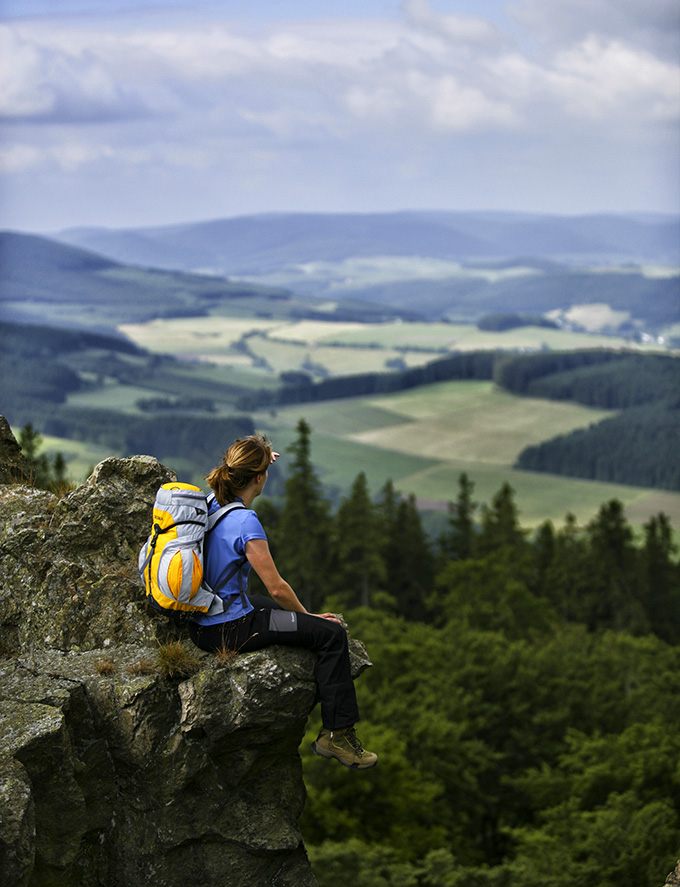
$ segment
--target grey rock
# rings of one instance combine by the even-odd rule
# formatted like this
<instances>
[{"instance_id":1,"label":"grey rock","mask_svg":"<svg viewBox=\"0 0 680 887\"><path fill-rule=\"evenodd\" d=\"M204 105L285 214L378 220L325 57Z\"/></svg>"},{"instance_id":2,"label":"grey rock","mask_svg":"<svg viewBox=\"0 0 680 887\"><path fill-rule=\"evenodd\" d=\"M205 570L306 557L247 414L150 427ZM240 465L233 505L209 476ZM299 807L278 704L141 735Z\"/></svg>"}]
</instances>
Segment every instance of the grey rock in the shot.
<instances>
[{"instance_id":1,"label":"grey rock","mask_svg":"<svg viewBox=\"0 0 680 887\"><path fill-rule=\"evenodd\" d=\"M665 882L664 887L680 887L680 861L678 861L675 869L668 876Z\"/></svg>"},{"instance_id":2,"label":"grey rock","mask_svg":"<svg viewBox=\"0 0 680 887\"><path fill-rule=\"evenodd\" d=\"M47 651L4 663L0 669L0 746L7 751L0 768L0 810L12 810L0 876L22 884L58 883L63 885L156 883L160 887L182 887L188 883L261 887L266 884L315 885L297 823L306 800L298 748L316 694L310 654L272 648L239 657L228 666L219 667L211 656L196 675L182 682L163 678L157 671L138 674L137 665L153 661L154 649L125 644L106 651L69 652ZM103 661L115 671L104 675L96 671Z\"/></svg>"},{"instance_id":3,"label":"grey rock","mask_svg":"<svg viewBox=\"0 0 680 887\"><path fill-rule=\"evenodd\" d=\"M20 445L16 440L5 417L0 415L0 484L13 484L29 477L30 473L30 465L27 459L22 454Z\"/></svg>"},{"instance_id":4,"label":"grey rock","mask_svg":"<svg viewBox=\"0 0 680 887\"><path fill-rule=\"evenodd\" d=\"M308 887L316 885L297 823L306 799L298 748L316 698L313 655L306 651L277 647L238 656L226 664L197 650L163 619L147 612L136 566L138 550L149 532L155 489L175 475L150 456L102 461L85 484L62 498L21 485L0 486L0 658L0 719L0 883L31 886L108 887L153 883L157 887L183 887L191 882L213 887ZM182 680L166 677L159 666L159 644L178 638L196 663L194 673ZM371 666L362 644L350 641L353 674Z\"/></svg>"}]
</instances>

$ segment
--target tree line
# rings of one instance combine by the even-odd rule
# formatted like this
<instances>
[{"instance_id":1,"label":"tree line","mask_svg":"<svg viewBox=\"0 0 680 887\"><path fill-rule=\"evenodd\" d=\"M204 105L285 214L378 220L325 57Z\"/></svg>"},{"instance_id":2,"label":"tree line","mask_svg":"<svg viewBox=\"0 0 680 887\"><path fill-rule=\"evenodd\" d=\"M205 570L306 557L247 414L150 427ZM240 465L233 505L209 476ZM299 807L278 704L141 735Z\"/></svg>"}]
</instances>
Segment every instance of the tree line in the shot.
<instances>
[{"instance_id":1,"label":"tree line","mask_svg":"<svg viewBox=\"0 0 680 887\"><path fill-rule=\"evenodd\" d=\"M372 497L365 474L361 471L334 511L318 479L311 458L311 427L301 418L291 450L292 459L280 501L266 499L260 507L277 563L309 610L316 611L331 604L339 609L377 606L383 611L433 624L444 610L470 611L469 620L481 629L505 629L520 615L542 629L550 625L577 623L592 631L612 630L655 635L672 644L680 643L680 574L674 560L675 548L670 521L664 513L652 517L644 527L644 540L638 545L619 499L603 503L596 517L584 527L578 526L573 515L566 514L564 527L557 529L547 520L532 534L521 526L512 487L506 481L488 504L474 501L474 481L465 473L460 474L458 496L448 504L447 528L434 541L427 536L413 496L401 497L390 480Z\"/></svg>"},{"instance_id":2,"label":"tree line","mask_svg":"<svg viewBox=\"0 0 680 887\"><path fill-rule=\"evenodd\" d=\"M324 378L314 382L309 374L297 373L293 376L287 373L283 375L281 385L276 388L269 388L251 392L238 403L244 407L249 404L250 408L304 403L395 392L442 381L479 379L488 380L492 378L496 354L491 351L474 351L459 353L435 360L424 365L396 372L374 372Z\"/></svg>"},{"instance_id":3,"label":"tree line","mask_svg":"<svg viewBox=\"0 0 680 887\"><path fill-rule=\"evenodd\" d=\"M526 448L520 454L514 467L607 482L615 482L680 491L680 460L677 454L677 442L680 437L680 359L671 355L651 354L647 355L605 351L585 351L501 358L496 362L494 380L507 390L522 395L574 401L588 406L620 410L619 414L591 425Z\"/></svg>"}]
</instances>

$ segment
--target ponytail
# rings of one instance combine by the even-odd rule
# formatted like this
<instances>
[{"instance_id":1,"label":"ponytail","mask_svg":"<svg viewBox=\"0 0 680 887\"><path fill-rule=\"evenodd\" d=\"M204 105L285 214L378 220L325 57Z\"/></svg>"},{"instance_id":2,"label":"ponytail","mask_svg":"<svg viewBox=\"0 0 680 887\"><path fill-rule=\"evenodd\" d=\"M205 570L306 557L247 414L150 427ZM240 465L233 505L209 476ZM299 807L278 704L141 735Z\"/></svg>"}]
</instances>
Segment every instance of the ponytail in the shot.
<instances>
[{"instance_id":1,"label":"ponytail","mask_svg":"<svg viewBox=\"0 0 680 887\"><path fill-rule=\"evenodd\" d=\"M264 436L257 434L235 440L224 455L222 463L210 472L206 479L213 491L218 504L222 506L235 500L243 491L253 478L266 472L270 465L272 452L270 444Z\"/></svg>"}]
</instances>

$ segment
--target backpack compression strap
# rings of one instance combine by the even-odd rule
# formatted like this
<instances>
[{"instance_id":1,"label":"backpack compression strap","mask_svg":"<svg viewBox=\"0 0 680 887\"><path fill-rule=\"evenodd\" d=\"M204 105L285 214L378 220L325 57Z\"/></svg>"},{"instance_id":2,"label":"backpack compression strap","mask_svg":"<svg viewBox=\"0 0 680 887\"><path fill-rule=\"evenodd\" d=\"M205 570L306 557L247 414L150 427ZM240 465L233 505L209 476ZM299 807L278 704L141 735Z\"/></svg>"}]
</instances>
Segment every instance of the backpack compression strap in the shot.
<instances>
[{"instance_id":1,"label":"backpack compression strap","mask_svg":"<svg viewBox=\"0 0 680 887\"><path fill-rule=\"evenodd\" d=\"M162 529L158 523L154 524L153 533L148 541L147 551L147 555L142 565L139 569L139 574L143 576L145 569L149 566L149 585L151 581L151 563L155 550L159 535L166 533L178 526L190 524L195 525L203 525L202 521L183 520L175 522Z\"/></svg>"}]
</instances>

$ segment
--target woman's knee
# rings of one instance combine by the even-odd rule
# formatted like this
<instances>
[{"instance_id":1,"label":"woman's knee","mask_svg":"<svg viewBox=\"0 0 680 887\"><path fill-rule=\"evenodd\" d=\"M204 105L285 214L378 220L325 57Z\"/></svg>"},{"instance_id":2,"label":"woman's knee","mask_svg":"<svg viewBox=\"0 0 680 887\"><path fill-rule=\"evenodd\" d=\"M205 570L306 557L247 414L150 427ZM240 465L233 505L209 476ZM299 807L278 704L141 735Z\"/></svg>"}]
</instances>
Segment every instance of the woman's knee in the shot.
<instances>
[{"instance_id":1,"label":"woman's knee","mask_svg":"<svg viewBox=\"0 0 680 887\"><path fill-rule=\"evenodd\" d=\"M324 624L324 632L327 646L334 648L346 648L348 643L346 630L341 624L328 620L323 620Z\"/></svg>"}]
</instances>

